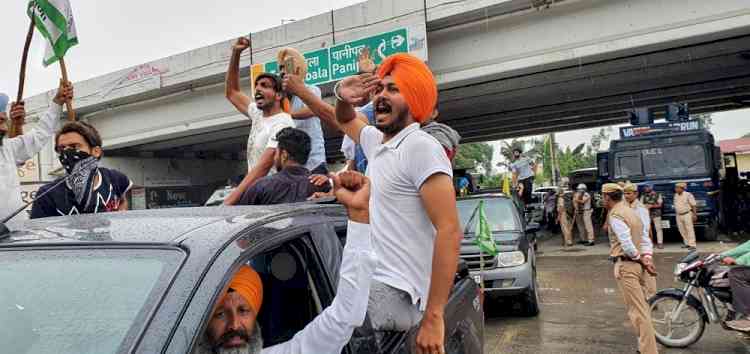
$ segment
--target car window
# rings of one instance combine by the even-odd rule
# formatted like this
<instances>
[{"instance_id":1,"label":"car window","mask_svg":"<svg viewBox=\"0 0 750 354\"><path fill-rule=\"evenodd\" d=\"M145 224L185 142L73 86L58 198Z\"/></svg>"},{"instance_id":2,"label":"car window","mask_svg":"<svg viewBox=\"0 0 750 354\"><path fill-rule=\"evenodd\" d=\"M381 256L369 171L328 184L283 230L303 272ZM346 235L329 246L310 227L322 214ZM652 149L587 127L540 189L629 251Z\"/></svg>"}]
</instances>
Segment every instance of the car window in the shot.
<instances>
[{"instance_id":1,"label":"car window","mask_svg":"<svg viewBox=\"0 0 750 354\"><path fill-rule=\"evenodd\" d=\"M501 198L485 198L487 199L472 198L472 199L457 200L457 207L462 227L467 233L473 233L477 219L477 215L472 218L477 208L480 200L485 200L485 215L492 231L503 231L520 230L521 228L515 215L516 211L515 207L509 199Z\"/></svg>"},{"instance_id":2,"label":"car window","mask_svg":"<svg viewBox=\"0 0 750 354\"><path fill-rule=\"evenodd\" d=\"M250 267L260 280L263 294L260 309L255 319L258 326L252 329L258 331L264 347L275 345L289 340L309 323L329 304L331 299L321 296L321 284L328 286L323 274L319 258L314 252L309 233L304 233L298 238L263 252L249 259L241 260L242 267ZM207 335L217 304L213 304L208 319L209 323L205 323L197 340L197 345L192 353L202 353L219 346L220 342L211 342L211 336ZM229 288L236 273L234 271L227 275ZM249 334L248 338L251 342L256 338ZM224 297L219 297L218 302L222 301Z\"/></svg>"},{"instance_id":3,"label":"car window","mask_svg":"<svg viewBox=\"0 0 750 354\"><path fill-rule=\"evenodd\" d=\"M83 250L66 250L12 251L0 252L0 283L3 289L0 293L0 349L3 353L115 353L129 346L124 341L130 332L136 332L146 323L146 317L165 290L184 255L181 251L164 249L156 250L147 249L127 250L87 249Z\"/></svg>"}]
</instances>

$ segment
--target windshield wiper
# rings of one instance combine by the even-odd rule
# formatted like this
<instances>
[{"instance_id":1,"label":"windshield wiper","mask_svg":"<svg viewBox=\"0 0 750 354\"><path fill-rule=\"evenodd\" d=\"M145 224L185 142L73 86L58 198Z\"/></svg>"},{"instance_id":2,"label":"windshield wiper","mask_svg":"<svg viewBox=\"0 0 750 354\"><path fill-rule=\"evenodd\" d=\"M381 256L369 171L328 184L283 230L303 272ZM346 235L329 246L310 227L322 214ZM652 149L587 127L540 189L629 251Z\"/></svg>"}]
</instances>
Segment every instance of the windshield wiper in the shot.
<instances>
[{"instance_id":1,"label":"windshield wiper","mask_svg":"<svg viewBox=\"0 0 750 354\"><path fill-rule=\"evenodd\" d=\"M464 233L465 235L469 233L470 233L469 230L475 217L476 217L477 211L478 213L480 203L477 203L477 204L473 210L471 215L465 226Z\"/></svg>"}]
</instances>

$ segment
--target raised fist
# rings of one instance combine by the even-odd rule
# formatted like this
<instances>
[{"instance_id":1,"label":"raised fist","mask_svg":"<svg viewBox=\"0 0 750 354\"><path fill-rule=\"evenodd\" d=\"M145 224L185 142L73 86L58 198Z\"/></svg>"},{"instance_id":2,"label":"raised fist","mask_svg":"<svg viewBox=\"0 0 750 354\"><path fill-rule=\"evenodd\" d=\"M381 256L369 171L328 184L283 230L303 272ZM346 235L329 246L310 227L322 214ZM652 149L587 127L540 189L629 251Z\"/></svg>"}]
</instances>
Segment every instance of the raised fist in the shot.
<instances>
[{"instance_id":1,"label":"raised fist","mask_svg":"<svg viewBox=\"0 0 750 354\"><path fill-rule=\"evenodd\" d=\"M20 126L24 124L26 114L25 110L25 106L24 102L12 102L10 112L10 117L12 124L17 125L15 126Z\"/></svg>"},{"instance_id":2,"label":"raised fist","mask_svg":"<svg viewBox=\"0 0 750 354\"><path fill-rule=\"evenodd\" d=\"M241 37L237 39L237 41L232 46L233 51L241 52L250 47L250 40L245 37Z\"/></svg>"},{"instance_id":3,"label":"raised fist","mask_svg":"<svg viewBox=\"0 0 750 354\"><path fill-rule=\"evenodd\" d=\"M74 96L74 91L73 86L71 82L64 82L61 78L56 96L52 99L56 104L61 105L72 100Z\"/></svg>"}]
</instances>

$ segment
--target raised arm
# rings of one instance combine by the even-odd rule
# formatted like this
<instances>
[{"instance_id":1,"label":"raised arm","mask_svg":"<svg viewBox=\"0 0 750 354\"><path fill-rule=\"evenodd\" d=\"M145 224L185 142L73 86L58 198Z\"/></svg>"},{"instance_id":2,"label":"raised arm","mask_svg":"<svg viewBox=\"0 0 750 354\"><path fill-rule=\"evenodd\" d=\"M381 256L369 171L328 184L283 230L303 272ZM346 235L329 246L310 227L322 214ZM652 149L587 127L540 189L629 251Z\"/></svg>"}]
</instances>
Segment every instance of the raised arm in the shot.
<instances>
[{"instance_id":1,"label":"raised arm","mask_svg":"<svg viewBox=\"0 0 750 354\"><path fill-rule=\"evenodd\" d=\"M336 121L334 108L320 97L306 87L301 77L297 75L285 74L283 81L284 90L300 98L307 108L292 113L292 118L297 119L305 119L317 115L322 121L335 128L338 129L338 125Z\"/></svg>"},{"instance_id":2,"label":"raised arm","mask_svg":"<svg viewBox=\"0 0 750 354\"><path fill-rule=\"evenodd\" d=\"M235 107L238 111L247 116L248 116L248 106L252 101L250 97L241 91L239 77L239 64L241 52L250 47L250 42L248 38L240 37L232 47L232 52L225 80L225 96Z\"/></svg>"},{"instance_id":3,"label":"raised arm","mask_svg":"<svg viewBox=\"0 0 750 354\"><path fill-rule=\"evenodd\" d=\"M47 145L61 127L62 105L73 98L74 94L73 87L70 82L65 83L61 81L57 92L48 109L40 118L35 129L28 133L6 140L13 150L15 157L17 163L22 163L27 160L32 158ZM12 104L11 113L11 119L15 121L24 121L26 113L23 101L22 102Z\"/></svg>"},{"instance_id":4,"label":"raised arm","mask_svg":"<svg viewBox=\"0 0 750 354\"><path fill-rule=\"evenodd\" d=\"M333 178L337 199L346 206L349 218L347 233L347 242L344 248L336 295L331 304L310 323L290 340L263 350L262 354L340 353L345 345L349 342L355 328L363 324L367 309L371 281L377 259L372 247L369 226L369 180L357 172L347 172Z\"/></svg>"},{"instance_id":5,"label":"raised arm","mask_svg":"<svg viewBox=\"0 0 750 354\"><path fill-rule=\"evenodd\" d=\"M267 175L273 166L274 161L275 148L267 148L263 153L257 164L250 170L248 172L241 182L224 201L223 205L236 205L240 200L245 191L249 188L259 179Z\"/></svg>"}]
</instances>

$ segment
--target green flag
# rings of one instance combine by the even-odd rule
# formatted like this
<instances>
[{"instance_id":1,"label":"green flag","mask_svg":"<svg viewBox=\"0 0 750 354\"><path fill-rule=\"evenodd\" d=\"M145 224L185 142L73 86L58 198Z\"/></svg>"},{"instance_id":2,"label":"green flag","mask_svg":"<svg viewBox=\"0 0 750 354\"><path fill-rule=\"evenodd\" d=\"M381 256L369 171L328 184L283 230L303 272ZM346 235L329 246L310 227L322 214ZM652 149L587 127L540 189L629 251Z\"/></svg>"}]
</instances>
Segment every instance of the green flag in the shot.
<instances>
[{"instance_id":1,"label":"green flag","mask_svg":"<svg viewBox=\"0 0 750 354\"><path fill-rule=\"evenodd\" d=\"M475 233L475 244L480 248L482 252L494 257L498 252L496 246L489 224L487 220L484 208L484 201L480 199L478 207L478 218Z\"/></svg>"},{"instance_id":2,"label":"green flag","mask_svg":"<svg viewBox=\"0 0 750 354\"><path fill-rule=\"evenodd\" d=\"M47 46L43 63L45 67L54 63L66 55L67 50L78 43L76 29L70 4L68 0L31 0L28 4L27 15L34 20L35 26L40 33L44 36L47 42Z\"/></svg>"}]
</instances>

